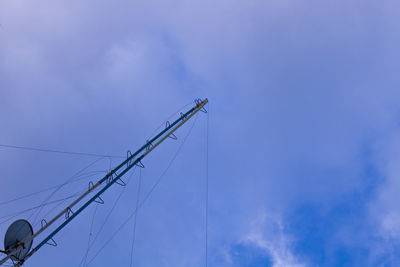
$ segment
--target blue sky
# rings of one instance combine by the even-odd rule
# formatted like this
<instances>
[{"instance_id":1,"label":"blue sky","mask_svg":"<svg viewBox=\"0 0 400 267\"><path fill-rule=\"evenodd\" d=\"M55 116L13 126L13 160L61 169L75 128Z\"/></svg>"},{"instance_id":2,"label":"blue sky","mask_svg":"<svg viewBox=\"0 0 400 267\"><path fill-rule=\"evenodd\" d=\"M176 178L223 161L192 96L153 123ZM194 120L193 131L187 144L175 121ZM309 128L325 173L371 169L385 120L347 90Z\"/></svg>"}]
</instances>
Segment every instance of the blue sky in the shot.
<instances>
[{"instance_id":1,"label":"blue sky","mask_svg":"<svg viewBox=\"0 0 400 267\"><path fill-rule=\"evenodd\" d=\"M50 1L2 0L0 7L0 143L103 154L122 155L139 147L164 120L179 108L199 97L209 99L209 266L398 266L400 262L400 210L398 206L400 146L399 57L399 3L390 0L318 1L271 0L169 1ZM200 113L187 140L162 181L138 214L134 259L136 266L204 266L204 210L207 116ZM1 181L0 202L61 183L96 159L5 149L0 150ZM56 237L59 247L45 247L27 262L26 266L42 266L46 263L59 266L78 266L86 249L94 205ZM98 230L121 191L125 190L116 208L89 254L90 259L131 211L136 200L139 172L135 172L126 188L115 187L104 195L106 204L96 210L94 230ZM143 192L149 189L166 167L192 127L190 122L179 133L179 142L170 140L146 159L142 174ZM129 266L133 225L131 221L89 266ZM44 194L22 201L0 206L1 215L43 202ZM86 188L89 179L101 179L100 172L57 193L59 198ZM119 159L104 159L92 166L92 170L103 171L118 163ZM5 233L8 223L0 224L0 232ZM36 230L39 218L31 218Z\"/></svg>"}]
</instances>

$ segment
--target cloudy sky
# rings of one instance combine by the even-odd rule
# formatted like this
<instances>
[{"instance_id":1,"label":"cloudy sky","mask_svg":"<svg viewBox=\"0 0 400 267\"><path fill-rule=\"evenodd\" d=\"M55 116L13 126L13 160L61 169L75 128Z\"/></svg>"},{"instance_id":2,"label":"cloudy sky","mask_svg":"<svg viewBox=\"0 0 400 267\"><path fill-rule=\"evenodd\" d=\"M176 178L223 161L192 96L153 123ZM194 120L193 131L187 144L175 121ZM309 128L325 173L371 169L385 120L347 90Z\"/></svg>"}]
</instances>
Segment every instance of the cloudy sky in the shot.
<instances>
[{"instance_id":1,"label":"cloudy sky","mask_svg":"<svg viewBox=\"0 0 400 267\"><path fill-rule=\"evenodd\" d=\"M88 266L173 266L205 266L205 224L207 141L208 132L209 192L208 247L208 266L400 266L400 210L398 206L400 186L400 78L398 74L400 58L400 35L399 2L392 0L328 0L324 1L262 0L71 1L47 0L0 0L0 144L102 154L124 157L127 150L135 151L176 111L189 109L195 98L209 98L208 114L201 113L178 131L178 141L169 140L142 162L147 166L125 177L126 187L115 185L103 195L105 205L93 204L56 236L57 247L45 246L27 262L25 266L78 266L85 261ZM49 219L72 199L21 214L7 221L7 215L36 206L47 200L53 189L16 201L8 201L24 195L61 184L69 179L74 181L52 196L51 200L61 199L86 189L90 180L96 181L111 167L119 163L122 158L100 158L18 150L0 147L0 234L4 234L9 224L16 219L28 219L37 231L42 218ZM129 220L114 237L115 232L134 210L141 180L139 199L143 198L161 176L161 181L137 214L135 240L133 244L134 219Z\"/></svg>"}]
</instances>

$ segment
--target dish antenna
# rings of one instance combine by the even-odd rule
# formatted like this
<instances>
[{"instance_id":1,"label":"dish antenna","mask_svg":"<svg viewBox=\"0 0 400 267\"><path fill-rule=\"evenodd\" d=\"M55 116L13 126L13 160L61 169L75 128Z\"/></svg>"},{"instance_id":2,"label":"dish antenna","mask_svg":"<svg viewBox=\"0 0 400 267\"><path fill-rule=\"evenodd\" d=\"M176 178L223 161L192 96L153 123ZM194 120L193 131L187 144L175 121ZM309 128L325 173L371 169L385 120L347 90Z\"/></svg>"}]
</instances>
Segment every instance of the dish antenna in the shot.
<instances>
[{"instance_id":1,"label":"dish antenna","mask_svg":"<svg viewBox=\"0 0 400 267\"><path fill-rule=\"evenodd\" d=\"M31 238L33 235L33 229L29 222L21 219L14 222L10 225L5 235L4 242L4 252L14 261L19 261L23 260L28 253L32 245L33 241ZM24 241L30 239L30 241L24 243Z\"/></svg>"}]
</instances>

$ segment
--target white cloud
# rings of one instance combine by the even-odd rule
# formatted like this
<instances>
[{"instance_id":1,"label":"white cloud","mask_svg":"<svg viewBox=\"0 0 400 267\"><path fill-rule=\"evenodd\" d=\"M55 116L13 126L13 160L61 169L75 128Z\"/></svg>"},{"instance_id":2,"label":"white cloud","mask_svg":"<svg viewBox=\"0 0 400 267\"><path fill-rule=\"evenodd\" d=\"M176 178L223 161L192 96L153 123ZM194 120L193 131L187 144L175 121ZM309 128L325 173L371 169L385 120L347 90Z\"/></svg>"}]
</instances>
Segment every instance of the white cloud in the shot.
<instances>
[{"instance_id":1,"label":"white cloud","mask_svg":"<svg viewBox=\"0 0 400 267\"><path fill-rule=\"evenodd\" d=\"M256 220L251 223L251 229L248 235L243 240L243 242L253 244L267 252L271 255L274 267L301 267L306 265L299 260L293 253L291 249L293 242L292 237L285 233L285 228L281 218L276 215L270 215L266 213L262 213Z\"/></svg>"},{"instance_id":2,"label":"white cloud","mask_svg":"<svg viewBox=\"0 0 400 267\"><path fill-rule=\"evenodd\" d=\"M381 172L384 179L382 184L378 188L376 198L371 204L371 219L377 223L377 230L380 236L387 240L395 240L400 241L400 208L398 204L400 199L399 195L400 189L400 132L395 130L392 135L383 142L377 152L376 161L377 166Z\"/></svg>"}]
</instances>

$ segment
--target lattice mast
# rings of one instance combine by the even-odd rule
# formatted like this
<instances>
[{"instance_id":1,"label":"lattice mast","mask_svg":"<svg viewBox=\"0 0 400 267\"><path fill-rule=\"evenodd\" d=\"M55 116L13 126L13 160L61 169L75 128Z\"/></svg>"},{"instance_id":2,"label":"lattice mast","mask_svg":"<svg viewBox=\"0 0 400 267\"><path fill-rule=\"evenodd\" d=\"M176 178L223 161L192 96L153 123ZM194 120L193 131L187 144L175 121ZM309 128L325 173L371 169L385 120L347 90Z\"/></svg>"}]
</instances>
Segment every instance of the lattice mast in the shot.
<instances>
[{"instance_id":1,"label":"lattice mast","mask_svg":"<svg viewBox=\"0 0 400 267\"><path fill-rule=\"evenodd\" d=\"M24 220L17 220L10 226L6 234L7 244L4 251L0 251L6 254L4 258L0 260L0 265L4 264L7 260L12 259L16 267L23 265L26 260L39 250L42 246L53 240L54 236L65 227L76 217L93 202L101 201L101 195L114 184L122 182L121 178L134 166L144 167L142 160L144 158L158 146L167 138L176 138L174 132L184 124L199 111L207 112L204 107L208 102L208 99L203 100L197 99L194 106L185 113L181 113L180 117L172 123L167 122L165 129L160 132L134 153L129 153L126 160L125 160L107 174L95 184L90 184L89 188L85 192L48 222L47 222L34 234L30 223ZM42 240L37 246L30 250L33 240L42 233L50 226L54 224L62 215L65 215L66 220L62 223ZM73 211L73 208L96 189L103 185L105 186L101 189L75 211Z\"/></svg>"}]
</instances>

